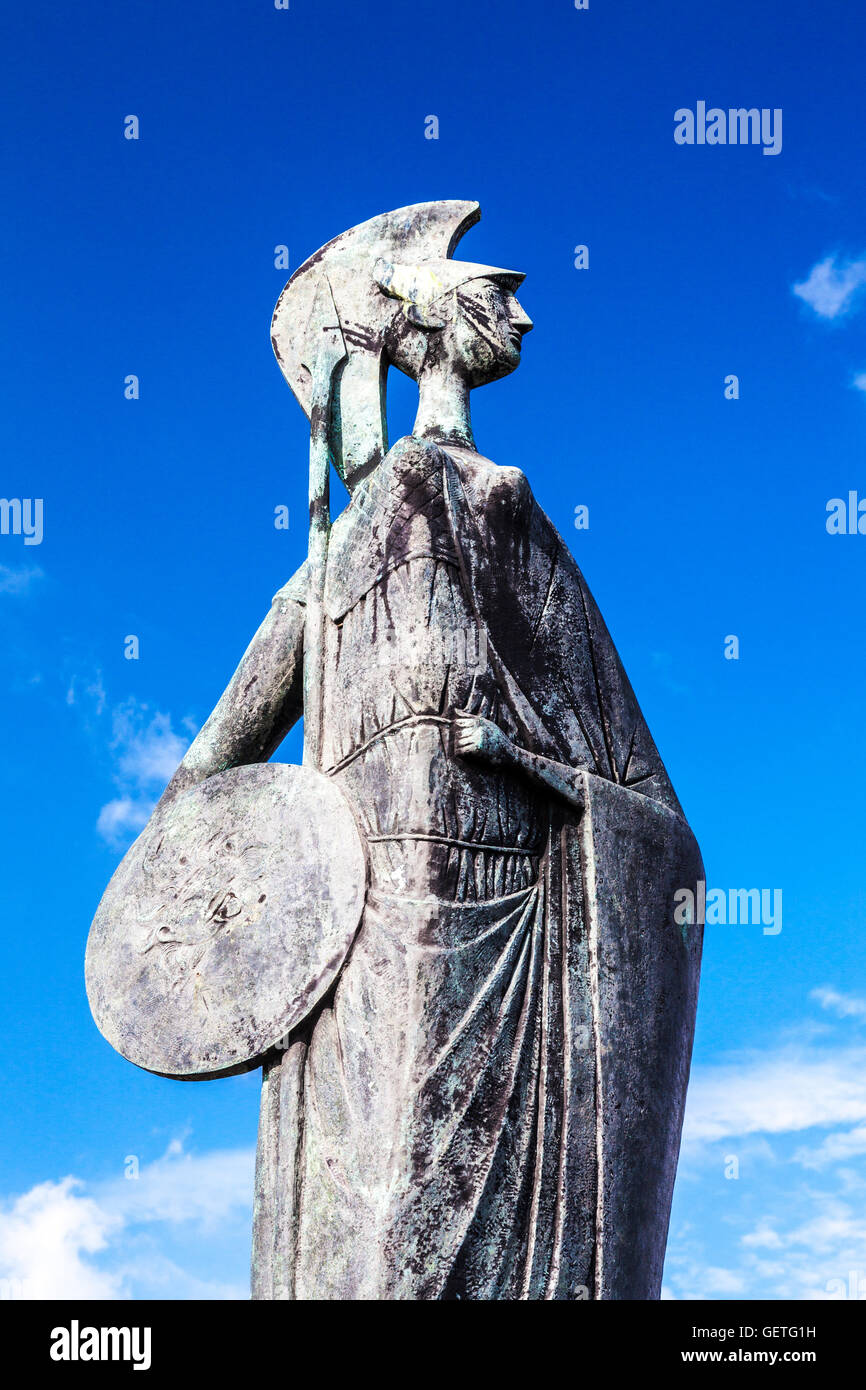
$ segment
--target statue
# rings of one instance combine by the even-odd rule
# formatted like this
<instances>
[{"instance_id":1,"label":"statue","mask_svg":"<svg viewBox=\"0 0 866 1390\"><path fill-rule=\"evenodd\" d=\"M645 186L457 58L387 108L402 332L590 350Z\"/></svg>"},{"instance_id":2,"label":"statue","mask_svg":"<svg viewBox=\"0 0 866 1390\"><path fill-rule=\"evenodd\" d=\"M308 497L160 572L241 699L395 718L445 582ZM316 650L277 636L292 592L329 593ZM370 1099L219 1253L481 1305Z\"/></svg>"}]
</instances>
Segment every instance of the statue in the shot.
<instances>
[{"instance_id":1,"label":"statue","mask_svg":"<svg viewBox=\"0 0 866 1390\"><path fill-rule=\"evenodd\" d=\"M496 465L477 451L470 418L470 391L516 369L530 321L516 298L521 273L453 259L456 243L481 214L475 202L432 202L377 216L328 243L293 274L274 311L273 344L282 372L311 421L309 558L278 594L218 705L188 751L145 830L115 874L92 927L87 968L89 998L99 1026L124 1056L159 1073L195 1079L263 1068L253 1239L254 1299L653 1299L658 1297L691 1051L701 947L700 924L677 925L674 894L703 877L699 853L608 632L577 565L517 467ZM413 433L388 448L383 396L389 365L418 382L419 406ZM267 762L291 726L304 715L304 767ZM333 465L351 498L332 525L327 490Z\"/></svg>"}]
</instances>

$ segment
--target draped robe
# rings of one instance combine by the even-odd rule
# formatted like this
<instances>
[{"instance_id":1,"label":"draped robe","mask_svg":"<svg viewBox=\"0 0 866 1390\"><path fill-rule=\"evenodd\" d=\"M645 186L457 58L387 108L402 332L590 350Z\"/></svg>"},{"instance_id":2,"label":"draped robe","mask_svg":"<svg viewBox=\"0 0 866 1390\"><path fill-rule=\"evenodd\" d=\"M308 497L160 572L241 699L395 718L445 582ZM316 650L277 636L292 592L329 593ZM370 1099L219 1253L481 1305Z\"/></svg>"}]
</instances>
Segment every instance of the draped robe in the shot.
<instances>
[{"instance_id":1,"label":"draped robe","mask_svg":"<svg viewBox=\"0 0 866 1390\"><path fill-rule=\"evenodd\" d=\"M359 488L333 528L325 589L325 674L322 768L340 787L355 815L370 857L366 907L354 942L330 995L265 1063L257 1168L253 1264L253 1297L312 1299L548 1299L657 1297L688 1071L700 951L699 928L675 925L672 894L701 874L700 856L607 630L574 560L517 469L498 468L469 452L407 437ZM495 721L520 747L565 769L586 803L583 813L516 770L456 756L451 729L455 710L466 709ZM303 566L274 602L303 607L308 576Z\"/></svg>"}]
</instances>

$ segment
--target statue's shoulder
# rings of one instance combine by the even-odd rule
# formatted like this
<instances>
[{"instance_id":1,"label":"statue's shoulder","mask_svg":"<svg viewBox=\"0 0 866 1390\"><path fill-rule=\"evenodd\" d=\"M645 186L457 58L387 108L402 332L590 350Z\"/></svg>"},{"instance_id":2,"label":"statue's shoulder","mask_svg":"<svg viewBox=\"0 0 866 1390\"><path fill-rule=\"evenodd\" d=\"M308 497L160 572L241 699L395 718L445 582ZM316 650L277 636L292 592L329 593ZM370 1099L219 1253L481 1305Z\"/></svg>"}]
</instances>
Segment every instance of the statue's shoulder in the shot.
<instances>
[{"instance_id":1,"label":"statue's shoulder","mask_svg":"<svg viewBox=\"0 0 866 1390\"><path fill-rule=\"evenodd\" d=\"M272 606L276 606L283 610L291 603L306 604L308 581L308 563L305 559L289 580L273 597Z\"/></svg>"},{"instance_id":2,"label":"statue's shoulder","mask_svg":"<svg viewBox=\"0 0 866 1390\"><path fill-rule=\"evenodd\" d=\"M435 470L452 469L462 485L472 508L500 510L515 514L532 506L534 498L526 475L520 468L500 465L470 449L410 434L401 438L390 449L378 471L378 480L385 485L398 474L412 473L423 477Z\"/></svg>"},{"instance_id":3,"label":"statue's shoulder","mask_svg":"<svg viewBox=\"0 0 866 1390\"><path fill-rule=\"evenodd\" d=\"M535 502L529 482L523 470L518 467L498 464L487 458L468 449L448 447L446 455L457 473L473 509L493 518L497 516L515 521L529 513Z\"/></svg>"},{"instance_id":4,"label":"statue's shoulder","mask_svg":"<svg viewBox=\"0 0 866 1390\"><path fill-rule=\"evenodd\" d=\"M426 475L435 470L441 470L445 457L444 449L436 441L416 436L411 435L401 437L389 450L378 470L371 477L371 483L388 480L407 473Z\"/></svg>"},{"instance_id":5,"label":"statue's shoulder","mask_svg":"<svg viewBox=\"0 0 866 1390\"><path fill-rule=\"evenodd\" d=\"M400 496L413 494L432 479L441 479L445 455L438 443L421 437L403 436L392 446L377 467L368 474L353 491L350 503L334 522L334 534L351 531L359 521L363 524L375 512L391 508Z\"/></svg>"}]
</instances>

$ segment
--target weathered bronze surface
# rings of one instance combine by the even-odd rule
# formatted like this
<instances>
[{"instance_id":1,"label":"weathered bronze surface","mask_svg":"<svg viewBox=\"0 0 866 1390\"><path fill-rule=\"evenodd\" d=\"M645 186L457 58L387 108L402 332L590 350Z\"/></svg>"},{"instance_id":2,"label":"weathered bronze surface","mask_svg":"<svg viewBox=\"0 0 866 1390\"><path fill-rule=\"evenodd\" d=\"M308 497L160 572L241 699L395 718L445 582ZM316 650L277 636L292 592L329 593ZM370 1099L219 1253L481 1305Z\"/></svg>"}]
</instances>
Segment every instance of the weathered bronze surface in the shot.
<instances>
[{"instance_id":1,"label":"weathered bronze surface","mask_svg":"<svg viewBox=\"0 0 866 1390\"><path fill-rule=\"evenodd\" d=\"M185 1079L203 1079L247 1070L303 1020L334 982L357 929L363 907L365 878L364 850L349 808L332 782L310 768L273 764L246 766L218 774L187 790L153 819L119 866L100 904L88 942L86 977L90 1007L103 1034L123 1056L148 1070Z\"/></svg>"},{"instance_id":2,"label":"weathered bronze surface","mask_svg":"<svg viewBox=\"0 0 866 1390\"><path fill-rule=\"evenodd\" d=\"M311 421L309 558L279 593L213 714L187 753L143 836L99 910L93 948L174 928L182 874L165 869L163 910L147 895L141 863L166 828L179 851L188 836L205 879L209 841L189 825L192 798L238 769L267 761L295 720L305 715L305 771L329 789L312 797L314 834L306 838L301 817L271 814L264 781L243 813L252 841L261 817L261 872L283 913L245 919L245 939L256 940L269 998L283 990L287 1038L247 1024L260 985L211 947L167 990L159 950L139 951L135 971L90 972L93 1008L110 1041L140 1066L191 1077L260 1063L264 1073L256 1182L252 1294L261 1299L629 1299L658 1297L693 1035L701 945L700 928L674 922L674 893L702 878L701 858L611 639L578 567L517 467L496 465L477 451L470 419L470 391L515 369L530 322L515 296L522 274L452 259L458 239L479 217L477 203L440 202L399 209L353 228L317 252L291 277L274 312L273 345L283 373ZM383 394L390 365L417 381L420 405L413 433L388 448ZM191 972L201 995L221 998L220 1028L196 1035L189 999ZM347 485L351 502L331 524L327 486L331 462ZM237 806L229 796L218 833L236 838ZM228 882L216 851L214 883Z\"/></svg>"}]
</instances>

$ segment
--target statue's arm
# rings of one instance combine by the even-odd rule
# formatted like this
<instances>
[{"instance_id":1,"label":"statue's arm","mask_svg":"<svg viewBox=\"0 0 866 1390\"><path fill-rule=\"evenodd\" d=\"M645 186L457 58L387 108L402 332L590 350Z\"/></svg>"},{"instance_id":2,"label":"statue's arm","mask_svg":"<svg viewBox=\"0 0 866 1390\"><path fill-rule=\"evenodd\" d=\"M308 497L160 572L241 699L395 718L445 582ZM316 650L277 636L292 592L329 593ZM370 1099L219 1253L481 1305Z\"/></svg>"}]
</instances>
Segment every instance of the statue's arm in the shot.
<instances>
[{"instance_id":1,"label":"statue's arm","mask_svg":"<svg viewBox=\"0 0 866 1390\"><path fill-rule=\"evenodd\" d=\"M521 772L534 782L562 798L574 809L580 811L584 810L584 785L581 770L531 752L514 743L495 723L482 717L459 711L455 714L455 752L463 756L478 758L498 766L509 766Z\"/></svg>"},{"instance_id":2,"label":"statue's arm","mask_svg":"<svg viewBox=\"0 0 866 1390\"><path fill-rule=\"evenodd\" d=\"M215 709L191 745L165 791L160 806L174 799L179 793L218 772L237 766L267 761L303 711L303 649L304 605L282 591L275 598L269 613L251 641L235 673Z\"/></svg>"},{"instance_id":3,"label":"statue's arm","mask_svg":"<svg viewBox=\"0 0 866 1390\"><path fill-rule=\"evenodd\" d=\"M584 810L584 781L580 770L530 752L511 742L511 761L514 766L539 785L556 794L563 799L574 809L580 811Z\"/></svg>"}]
</instances>

